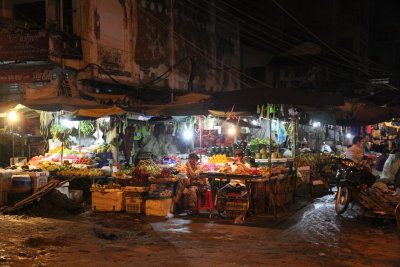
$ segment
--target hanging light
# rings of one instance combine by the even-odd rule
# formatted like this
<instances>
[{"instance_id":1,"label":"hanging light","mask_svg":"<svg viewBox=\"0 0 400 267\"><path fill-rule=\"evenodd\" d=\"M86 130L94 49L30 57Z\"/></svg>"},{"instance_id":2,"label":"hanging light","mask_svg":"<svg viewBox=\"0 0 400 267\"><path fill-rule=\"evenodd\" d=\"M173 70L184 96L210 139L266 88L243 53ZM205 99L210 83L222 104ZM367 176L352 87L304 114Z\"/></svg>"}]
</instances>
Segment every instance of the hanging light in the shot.
<instances>
[{"instance_id":1,"label":"hanging light","mask_svg":"<svg viewBox=\"0 0 400 267\"><path fill-rule=\"evenodd\" d=\"M16 122L18 120L18 116L17 112L13 110L14 111L11 111L7 114L8 120L12 122Z\"/></svg>"},{"instance_id":2,"label":"hanging light","mask_svg":"<svg viewBox=\"0 0 400 267\"><path fill-rule=\"evenodd\" d=\"M193 131L189 129L185 129L183 132L183 138L186 140L191 140L193 137Z\"/></svg>"},{"instance_id":3,"label":"hanging light","mask_svg":"<svg viewBox=\"0 0 400 267\"><path fill-rule=\"evenodd\" d=\"M321 126L321 123L316 121L317 122L313 122L312 126L314 127L312 128L316 128Z\"/></svg>"},{"instance_id":4,"label":"hanging light","mask_svg":"<svg viewBox=\"0 0 400 267\"><path fill-rule=\"evenodd\" d=\"M347 133L346 136L347 139L351 139L352 138L352 134L351 133Z\"/></svg>"},{"instance_id":5,"label":"hanging light","mask_svg":"<svg viewBox=\"0 0 400 267\"><path fill-rule=\"evenodd\" d=\"M228 134L232 136L236 135L236 128L233 126L228 129Z\"/></svg>"}]
</instances>

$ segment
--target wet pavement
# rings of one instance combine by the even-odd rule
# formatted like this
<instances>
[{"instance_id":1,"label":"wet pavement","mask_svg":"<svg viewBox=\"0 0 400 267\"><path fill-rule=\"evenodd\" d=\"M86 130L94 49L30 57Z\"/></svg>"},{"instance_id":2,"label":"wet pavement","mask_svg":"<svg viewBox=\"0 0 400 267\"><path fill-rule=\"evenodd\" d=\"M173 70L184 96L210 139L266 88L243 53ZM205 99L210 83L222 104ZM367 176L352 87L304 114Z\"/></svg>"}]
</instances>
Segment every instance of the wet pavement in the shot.
<instances>
[{"instance_id":1,"label":"wet pavement","mask_svg":"<svg viewBox=\"0 0 400 267\"><path fill-rule=\"evenodd\" d=\"M242 225L235 225L232 220L214 220L180 217L161 222L155 222L151 223L156 232L160 232L165 239L176 247L179 254L190 261L192 266L336 266L400 266L400 240L395 231L393 223L380 220L364 220L357 218L357 208L349 209L342 217L335 214L333 196L327 196L313 202L298 210L277 219L270 216L259 216L255 218L250 218Z\"/></svg>"},{"instance_id":2,"label":"wet pavement","mask_svg":"<svg viewBox=\"0 0 400 267\"><path fill-rule=\"evenodd\" d=\"M394 223L371 219L365 220L357 218L357 208L348 211L342 216L335 216L333 196L326 196L311 203L294 205L289 212L276 218L269 215L250 217L242 224L234 224L233 219L217 218L208 219L207 213L197 216L176 216L172 218L166 218L138 216L121 213L102 213L94 214L90 212L77 216L61 219L20 216L0 216L0 266L202 266L367 266L400 266L400 240L394 229Z\"/></svg>"}]
</instances>

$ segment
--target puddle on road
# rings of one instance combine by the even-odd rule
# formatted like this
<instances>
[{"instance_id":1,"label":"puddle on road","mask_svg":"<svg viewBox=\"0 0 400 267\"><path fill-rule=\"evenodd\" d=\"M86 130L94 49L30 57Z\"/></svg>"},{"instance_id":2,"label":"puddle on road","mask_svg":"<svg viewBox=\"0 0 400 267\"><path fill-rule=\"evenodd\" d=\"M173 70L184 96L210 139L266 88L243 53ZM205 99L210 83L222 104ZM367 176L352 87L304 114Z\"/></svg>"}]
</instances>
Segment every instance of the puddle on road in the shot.
<instances>
[{"instance_id":1,"label":"puddle on road","mask_svg":"<svg viewBox=\"0 0 400 267\"><path fill-rule=\"evenodd\" d=\"M176 218L172 218L168 220L163 222L159 222L151 223L152 226L155 231L167 232L182 233L191 233L193 232L189 229L188 225L192 224L193 221Z\"/></svg>"}]
</instances>

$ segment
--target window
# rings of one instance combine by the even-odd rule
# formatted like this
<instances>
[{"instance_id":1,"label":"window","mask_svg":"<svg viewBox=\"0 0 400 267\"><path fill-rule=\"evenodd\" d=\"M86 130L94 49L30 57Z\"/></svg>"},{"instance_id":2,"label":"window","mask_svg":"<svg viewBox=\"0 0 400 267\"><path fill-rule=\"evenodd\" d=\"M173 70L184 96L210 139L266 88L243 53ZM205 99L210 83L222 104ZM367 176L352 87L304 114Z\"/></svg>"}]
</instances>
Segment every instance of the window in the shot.
<instances>
[{"instance_id":1,"label":"window","mask_svg":"<svg viewBox=\"0 0 400 267\"><path fill-rule=\"evenodd\" d=\"M69 33L73 34L73 9L72 0L64 0L63 3L63 31Z\"/></svg>"},{"instance_id":2,"label":"window","mask_svg":"<svg viewBox=\"0 0 400 267\"><path fill-rule=\"evenodd\" d=\"M46 23L46 16L45 1L38 1L36 2L35 2L19 4L14 5L14 18L17 20L24 21L44 27Z\"/></svg>"},{"instance_id":3,"label":"window","mask_svg":"<svg viewBox=\"0 0 400 267\"><path fill-rule=\"evenodd\" d=\"M15 94L19 93L19 84L9 84L9 93L11 94Z\"/></svg>"}]
</instances>

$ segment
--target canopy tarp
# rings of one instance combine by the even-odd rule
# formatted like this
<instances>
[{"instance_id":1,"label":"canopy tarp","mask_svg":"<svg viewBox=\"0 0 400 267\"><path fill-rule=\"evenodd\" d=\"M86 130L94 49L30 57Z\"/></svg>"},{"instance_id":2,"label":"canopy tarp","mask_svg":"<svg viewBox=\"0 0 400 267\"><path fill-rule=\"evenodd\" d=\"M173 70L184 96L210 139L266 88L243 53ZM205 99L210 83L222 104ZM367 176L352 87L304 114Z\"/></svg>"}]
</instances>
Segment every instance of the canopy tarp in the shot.
<instances>
[{"instance_id":1,"label":"canopy tarp","mask_svg":"<svg viewBox=\"0 0 400 267\"><path fill-rule=\"evenodd\" d=\"M126 113L124 110L118 107L114 106L115 107L100 109L80 109L76 111L70 113L65 116L66 117L73 119L80 119L89 118L93 119L94 118L99 118L114 115L122 114Z\"/></svg>"},{"instance_id":2,"label":"canopy tarp","mask_svg":"<svg viewBox=\"0 0 400 267\"><path fill-rule=\"evenodd\" d=\"M3 105L1 110L5 112L0 113L0 117L6 117L8 112L12 110L17 112L20 113L24 113L24 117L28 117L32 118L37 117L39 116L37 111L29 108L25 106L20 104L11 103L3 107Z\"/></svg>"},{"instance_id":3,"label":"canopy tarp","mask_svg":"<svg viewBox=\"0 0 400 267\"><path fill-rule=\"evenodd\" d=\"M392 120L393 118L400 117L400 107L392 107L370 106L364 103L356 103L344 102L346 103L342 106L321 110L313 107L307 106L297 106L300 108L311 116L315 120L317 120L325 124L332 124L336 121L335 125L347 126L368 125L375 124L383 122ZM332 115L328 114L331 113L334 115L334 121Z\"/></svg>"},{"instance_id":4,"label":"canopy tarp","mask_svg":"<svg viewBox=\"0 0 400 267\"><path fill-rule=\"evenodd\" d=\"M389 121L394 118L400 117L400 109L395 107L368 106L361 103L357 103L352 105L351 111L345 110L339 110L341 109L336 110L336 120L338 125L368 125L375 124L387 121Z\"/></svg>"},{"instance_id":5,"label":"canopy tarp","mask_svg":"<svg viewBox=\"0 0 400 267\"><path fill-rule=\"evenodd\" d=\"M234 104L247 105L270 104L306 105L315 106L338 106L343 105L344 101L343 97L339 94L335 94L323 92L311 92L310 90L298 89L268 88L250 88L236 91L226 92L218 92L213 94L211 101L214 104Z\"/></svg>"},{"instance_id":6,"label":"canopy tarp","mask_svg":"<svg viewBox=\"0 0 400 267\"><path fill-rule=\"evenodd\" d=\"M76 111L80 109L106 109L110 107L108 106L99 104L95 102L90 101L78 98L69 97L61 96L56 97L48 98L32 100L28 100L21 103L23 105L32 109L44 111L58 111L62 110L67 111L72 111L70 112Z\"/></svg>"},{"instance_id":7,"label":"canopy tarp","mask_svg":"<svg viewBox=\"0 0 400 267\"><path fill-rule=\"evenodd\" d=\"M208 115L208 111L207 108L211 105L207 100L211 97L210 95L194 93L190 93L185 95L176 97L176 100L168 104L164 105L144 105L141 107L145 108L144 113L148 115L154 116L158 115L169 116L179 116L202 115Z\"/></svg>"}]
</instances>

